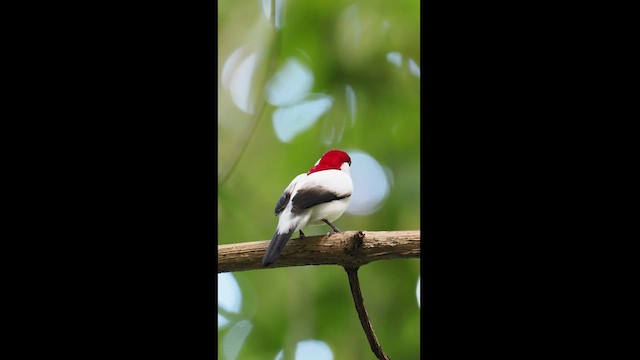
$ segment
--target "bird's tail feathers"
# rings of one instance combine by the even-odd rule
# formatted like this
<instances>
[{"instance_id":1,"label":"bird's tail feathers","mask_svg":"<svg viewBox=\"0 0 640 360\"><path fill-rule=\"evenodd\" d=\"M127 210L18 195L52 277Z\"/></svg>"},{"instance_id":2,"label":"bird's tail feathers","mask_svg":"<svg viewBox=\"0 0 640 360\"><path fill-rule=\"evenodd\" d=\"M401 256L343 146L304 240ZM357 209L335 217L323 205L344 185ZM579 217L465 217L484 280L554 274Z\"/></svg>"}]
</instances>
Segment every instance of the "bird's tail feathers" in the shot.
<instances>
[{"instance_id":1,"label":"bird's tail feathers","mask_svg":"<svg viewBox=\"0 0 640 360\"><path fill-rule=\"evenodd\" d=\"M276 232L273 237L269 244L262 261L262 265L266 267L267 266L275 262L290 238L295 231L295 227L292 227L290 230L284 233L280 233Z\"/></svg>"}]
</instances>

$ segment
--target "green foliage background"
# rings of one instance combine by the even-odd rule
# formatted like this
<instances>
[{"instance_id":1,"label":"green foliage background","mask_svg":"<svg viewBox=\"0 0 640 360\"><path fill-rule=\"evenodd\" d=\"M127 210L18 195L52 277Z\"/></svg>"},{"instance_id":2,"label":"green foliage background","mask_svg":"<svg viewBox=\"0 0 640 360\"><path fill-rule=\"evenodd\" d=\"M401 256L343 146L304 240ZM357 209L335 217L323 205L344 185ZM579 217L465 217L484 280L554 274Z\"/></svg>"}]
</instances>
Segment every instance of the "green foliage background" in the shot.
<instances>
[{"instance_id":1,"label":"green foliage background","mask_svg":"<svg viewBox=\"0 0 640 360\"><path fill-rule=\"evenodd\" d=\"M366 152L389 170L390 191L381 208L372 214L364 216L345 214L335 224L342 230L416 230L420 228L419 158L420 138L420 78L409 70L408 59L420 64L420 21L418 0L391 1L303 1L285 0L282 15L282 27L276 31L271 20L266 18L260 1L223 0L218 2L218 75L220 79L225 62L233 51L242 46L257 52L259 64L252 82L252 94L256 110L254 114L243 113L234 105L228 92L219 81L218 117L219 126L218 240L221 244L271 239L277 223L273 208L280 194L294 176L307 170L328 148L357 149ZM242 309L240 314L225 314L232 323L218 330L219 359L226 358L221 348L230 327L237 321L248 320L254 325L240 351L237 359L273 359L280 350L285 349L285 359L292 357L297 341L309 339L321 340L329 345L336 359L374 359L357 317L344 270L336 266L309 266L233 273L242 290ZM420 349L419 319L420 313L416 292L420 263L418 259L374 262L359 270L364 299L378 338L386 352L394 359L418 359ZM264 103L263 86L283 62L293 56L310 68L315 79L312 92L324 93L334 98L333 106L309 129L298 135L289 143L280 142L275 133L271 116L275 108ZM349 111L345 95L345 85L353 87L357 101L355 122L344 118ZM331 127L344 129L342 137L328 145L322 141ZM387 60L388 52L399 52L403 63L398 67ZM305 228L306 235L324 234L327 228Z\"/></svg>"}]
</instances>

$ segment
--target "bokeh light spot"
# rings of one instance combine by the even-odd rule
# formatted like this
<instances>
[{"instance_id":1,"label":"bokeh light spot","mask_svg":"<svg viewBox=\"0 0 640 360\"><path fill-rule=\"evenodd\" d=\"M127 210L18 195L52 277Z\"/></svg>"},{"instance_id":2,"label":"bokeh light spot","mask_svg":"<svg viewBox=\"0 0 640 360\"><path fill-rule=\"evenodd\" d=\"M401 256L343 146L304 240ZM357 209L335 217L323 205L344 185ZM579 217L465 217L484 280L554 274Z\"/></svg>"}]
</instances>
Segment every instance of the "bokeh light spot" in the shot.
<instances>
[{"instance_id":1,"label":"bokeh light spot","mask_svg":"<svg viewBox=\"0 0 640 360\"><path fill-rule=\"evenodd\" d=\"M387 61L399 67L402 65L402 55L398 52L390 52L386 54L387 60Z\"/></svg>"},{"instance_id":2,"label":"bokeh light spot","mask_svg":"<svg viewBox=\"0 0 640 360\"><path fill-rule=\"evenodd\" d=\"M257 53L247 53L246 47L241 47L234 51L228 58L223 67L222 74L222 86L229 91L233 103L242 111L246 113L253 114L254 100L251 96L251 85L258 58Z\"/></svg>"},{"instance_id":3,"label":"bokeh light spot","mask_svg":"<svg viewBox=\"0 0 640 360\"><path fill-rule=\"evenodd\" d=\"M389 193L390 187L385 171L378 161L368 154L358 150L346 150L352 160L351 175L354 190L347 212L356 215L368 215L378 210Z\"/></svg>"},{"instance_id":4,"label":"bokeh light spot","mask_svg":"<svg viewBox=\"0 0 640 360\"><path fill-rule=\"evenodd\" d=\"M239 285L231 273L220 273L218 276L218 306L229 312L239 313L241 305L242 297Z\"/></svg>"},{"instance_id":5,"label":"bokeh light spot","mask_svg":"<svg viewBox=\"0 0 640 360\"><path fill-rule=\"evenodd\" d=\"M304 340L297 343L296 347L294 360L333 360L333 353L332 351L326 342L317 340ZM284 360L284 350L281 350L276 356L274 360Z\"/></svg>"},{"instance_id":6,"label":"bokeh light spot","mask_svg":"<svg viewBox=\"0 0 640 360\"><path fill-rule=\"evenodd\" d=\"M419 79L420 79L420 68L418 64L412 59L409 59L408 62L408 66L411 73Z\"/></svg>"},{"instance_id":7,"label":"bokeh light spot","mask_svg":"<svg viewBox=\"0 0 640 360\"><path fill-rule=\"evenodd\" d=\"M324 341L314 340L305 340L298 342L295 355L295 360L333 360L333 354L329 346Z\"/></svg>"},{"instance_id":8,"label":"bokeh light spot","mask_svg":"<svg viewBox=\"0 0 640 360\"><path fill-rule=\"evenodd\" d=\"M304 101L298 104L288 107L282 107L273 112L273 123L276 134L280 141L287 143L291 141L295 136L301 132L310 128L317 120L317 119L331 108L333 100L330 96L322 96L317 99Z\"/></svg>"},{"instance_id":9,"label":"bokeh light spot","mask_svg":"<svg viewBox=\"0 0 640 360\"><path fill-rule=\"evenodd\" d=\"M276 14L275 19L275 25L278 30L282 27L282 10L283 0L275 0L275 10ZM262 0L262 9L265 16L266 20L271 20L271 0Z\"/></svg>"},{"instance_id":10,"label":"bokeh light spot","mask_svg":"<svg viewBox=\"0 0 640 360\"><path fill-rule=\"evenodd\" d=\"M242 320L237 323L230 328L228 332L225 336L223 342L223 351L227 360L234 360L236 359L245 340L249 334L253 326L251 322L247 320Z\"/></svg>"},{"instance_id":11,"label":"bokeh light spot","mask_svg":"<svg viewBox=\"0 0 640 360\"><path fill-rule=\"evenodd\" d=\"M265 95L267 102L275 106L289 106L297 103L303 100L310 92L314 82L314 78L312 72L298 60L290 58L285 63L279 71L270 79L265 88Z\"/></svg>"},{"instance_id":12,"label":"bokeh light spot","mask_svg":"<svg viewBox=\"0 0 640 360\"><path fill-rule=\"evenodd\" d=\"M218 314L218 328L222 328L226 326L229 322L229 320L225 317L219 313Z\"/></svg>"},{"instance_id":13,"label":"bokeh light spot","mask_svg":"<svg viewBox=\"0 0 640 360\"><path fill-rule=\"evenodd\" d=\"M348 106L351 123L352 127L355 124L356 118L357 103L356 99L356 95L353 89L350 85L346 85L345 87L346 97L347 106Z\"/></svg>"},{"instance_id":14,"label":"bokeh light spot","mask_svg":"<svg viewBox=\"0 0 640 360\"><path fill-rule=\"evenodd\" d=\"M417 282L416 293L418 305L420 308L420 277L419 277Z\"/></svg>"}]
</instances>

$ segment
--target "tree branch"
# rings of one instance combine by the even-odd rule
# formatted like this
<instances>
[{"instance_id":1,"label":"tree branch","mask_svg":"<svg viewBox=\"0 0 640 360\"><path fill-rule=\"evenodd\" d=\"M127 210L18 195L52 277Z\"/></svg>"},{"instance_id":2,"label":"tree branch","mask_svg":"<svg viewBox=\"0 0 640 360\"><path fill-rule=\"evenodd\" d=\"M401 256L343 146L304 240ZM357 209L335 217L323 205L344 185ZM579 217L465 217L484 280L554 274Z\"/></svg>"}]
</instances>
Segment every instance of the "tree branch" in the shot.
<instances>
[{"instance_id":1,"label":"tree branch","mask_svg":"<svg viewBox=\"0 0 640 360\"><path fill-rule=\"evenodd\" d=\"M345 268L355 268L373 261L406 258L420 258L420 230L414 231L349 231L333 234L329 236L308 236L302 239L290 239L276 262L267 268L313 265L340 265ZM222 245L218 245L218 273L265 269L261 263L269 241L257 241Z\"/></svg>"},{"instance_id":2,"label":"tree branch","mask_svg":"<svg viewBox=\"0 0 640 360\"><path fill-rule=\"evenodd\" d=\"M347 273L356 310L362 326L370 345L371 349L379 360L389 360L376 337L364 304L357 273L359 267L370 262L378 260L409 258L418 258L420 254L420 231L379 231L373 232L349 231L323 236L308 236L302 239L290 239L275 263L267 268L295 266L333 264L342 266ZM269 241L257 241L218 246L218 272L228 272L263 269L262 260Z\"/></svg>"},{"instance_id":3,"label":"tree branch","mask_svg":"<svg viewBox=\"0 0 640 360\"><path fill-rule=\"evenodd\" d=\"M370 345L371 349L379 360L389 360L389 357L384 352L375 334L367 312L364 303L357 274L358 268L345 268L347 273L352 294L357 312L362 326Z\"/></svg>"}]
</instances>

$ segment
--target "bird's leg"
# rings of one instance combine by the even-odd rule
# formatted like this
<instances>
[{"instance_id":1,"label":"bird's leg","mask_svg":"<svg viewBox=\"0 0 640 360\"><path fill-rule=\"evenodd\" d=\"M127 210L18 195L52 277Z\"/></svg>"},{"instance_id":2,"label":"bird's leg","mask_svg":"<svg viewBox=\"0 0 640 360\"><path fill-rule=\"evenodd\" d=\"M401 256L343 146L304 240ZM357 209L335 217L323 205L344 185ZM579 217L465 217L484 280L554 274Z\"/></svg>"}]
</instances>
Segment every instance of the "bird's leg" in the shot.
<instances>
[{"instance_id":1,"label":"bird's leg","mask_svg":"<svg viewBox=\"0 0 640 360\"><path fill-rule=\"evenodd\" d=\"M301 229L299 231L299 238L304 238L305 236Z\"/></svg>"},{"instance_id":2,"label":"bird's leg","mask_svg":"<svg viewBox=\"0 0 640 360\"><path fill-rule=\"evenodd\" d=\"M332 228L333 232L333 233L337 233L341 232L341 231L327 220L326 219L322 219L323 223L324 222ZM328 235L329 235L332 233L330 232Z\"/></svg>"}]
</instances>

